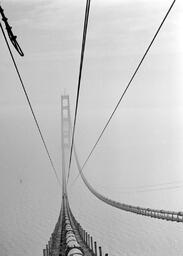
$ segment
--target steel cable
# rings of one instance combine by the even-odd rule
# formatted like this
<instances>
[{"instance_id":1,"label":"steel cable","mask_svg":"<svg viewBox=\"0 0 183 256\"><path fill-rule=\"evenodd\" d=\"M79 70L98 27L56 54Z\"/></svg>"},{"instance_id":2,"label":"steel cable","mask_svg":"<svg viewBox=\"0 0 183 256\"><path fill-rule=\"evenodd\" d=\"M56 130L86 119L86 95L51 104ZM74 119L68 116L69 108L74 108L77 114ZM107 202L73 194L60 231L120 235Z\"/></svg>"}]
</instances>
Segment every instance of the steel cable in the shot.
<instances>
[{"instance_id":1,"label":"steel cable","mask_svg":"<svg viewBox=\"0 0 183 256\"><path fill-rule=\"evenodd\" d=\"M3 28L1 22L0 24L1 30L7 46L12 60L16 71L22 87L24 93L29 106L34 120L36 125L42 141L48 157L50 162L56 178L60 186L61 186L61 183L59 179L55 168L50 154L44 138L41 130L37 119L36 117L31 103L27 92L22 78L19 71L14 57L9 44L7 39Z\"/></svg>"},{"instance_id":2,"label":"steel cable","mask_svg":"<svg viewBox=\"0 0 183 256\"><path fill-rule=\"evenodd\" d=\"M90 7L90 0L87 0L86 4L85 15L83 31L83 35L81 51L80 64L79 70L79 74L77 90L76 102L75 107L74 122L72 134L71 145L69 161L69 167L67 181L68 182L70 174L70 170L71 166L72 156L74 140L75 133L76 121L78 108L79 98L81 82L82 73L83 65L84 56L86 40L87 32L88 23Z\"/></svg>"},{"instance_id":3,"label":"steel cable","mask_svg":"<svg viewBox=\"0 0 183 256\"><path fill-rule=\"evenodd\" d=\"M83 170L87 163L94 151L96 147L104 133L110 122L120 104L126 93L131 84L140 68L145 58L154 42L164 23L168 16L176 1L177 0L174 0L168 10L166 14L158 28L150 43L145 52L139 63L132 76L126 87L117 103L108 120L94 145L91 150L83 165L82 166L81 170ZM74 182L76 181L80 174L79 173Z\"/></svg>"}]
</instances>

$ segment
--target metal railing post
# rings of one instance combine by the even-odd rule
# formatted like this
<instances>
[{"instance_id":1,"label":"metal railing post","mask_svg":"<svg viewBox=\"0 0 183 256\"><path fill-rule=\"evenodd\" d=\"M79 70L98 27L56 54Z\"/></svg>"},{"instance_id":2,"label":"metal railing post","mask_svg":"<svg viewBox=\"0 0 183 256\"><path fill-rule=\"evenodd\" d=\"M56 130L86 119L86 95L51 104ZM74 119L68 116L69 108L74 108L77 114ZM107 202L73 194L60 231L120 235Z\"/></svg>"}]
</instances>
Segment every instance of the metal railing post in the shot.
<instances>
[{"instance_id":1,"label":"metal railing post","mask_svg":"<svg viewBox=\"0 0 183 256\"><path fill-rule=\"evenodd\" d=\"M93 252L93 237L91 235L91 249Z\"/></svg>"},{"instance_id":2,"label":"metal railing post","mask_svg":"<svg viewBox=\"0 0 183 256\"><path fill-rule=\"evenodd\" d=\"M102 249L100 245L99 248L99 256L102 256Z\"/></svg>"},{"instance_id":3,"label":"metal railing post","mask_svg":"<svg viewBox=\"0 0 183 256\"><path fill-rule=\"evenodd\" d=\"M95 240L94 244L95 250L94 254L95 252L95 256L97 256L97 242Z\"/></svg>"}]
</instances>

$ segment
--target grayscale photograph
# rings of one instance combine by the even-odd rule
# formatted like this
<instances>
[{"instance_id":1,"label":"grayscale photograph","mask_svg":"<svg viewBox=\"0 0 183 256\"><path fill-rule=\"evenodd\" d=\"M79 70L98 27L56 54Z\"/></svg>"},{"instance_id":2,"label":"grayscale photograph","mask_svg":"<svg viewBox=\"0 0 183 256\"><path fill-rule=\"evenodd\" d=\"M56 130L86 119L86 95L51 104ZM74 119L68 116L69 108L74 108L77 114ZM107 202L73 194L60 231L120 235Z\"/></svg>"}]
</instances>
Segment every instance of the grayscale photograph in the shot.
<instances>
[{"instance_id":1,"label":"grayscale photograph","mask_svg":"<svg viewBox=\"0 0 183 256\"><path fill-rule=\"evenodd\" d=\"M0 7L0 234L0 256L183 256L183 74L183 1L177 0L0 0Z\"/></svg>"}]
</instances>

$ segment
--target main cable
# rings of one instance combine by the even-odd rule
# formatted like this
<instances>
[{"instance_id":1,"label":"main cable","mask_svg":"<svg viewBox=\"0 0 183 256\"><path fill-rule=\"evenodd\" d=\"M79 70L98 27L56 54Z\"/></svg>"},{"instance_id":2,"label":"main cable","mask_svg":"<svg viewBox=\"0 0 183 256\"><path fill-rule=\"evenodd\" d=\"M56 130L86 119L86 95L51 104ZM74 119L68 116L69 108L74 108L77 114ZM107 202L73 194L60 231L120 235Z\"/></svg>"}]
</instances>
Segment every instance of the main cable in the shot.
<instances>
[{"instance_id":1,"label":"main cable","mask_svg":"<svg viewBox=\"0 0 183 256\"><path fill-rule=\"evenodd\" d=\"M160 209L153 209L134 205L130 205L126 203L119 202L107 197L104 195L95 190L95 189L88 181L82 172L78 157L76 151L75 145L74 144L74 149L76 164L82 179L85 185L92 194L97 198L102 201L106 204L121 210L149 217L154 218L170 221L183 222L183 213L179 211L172 211Z\"/></svg>"},{"instance_id":2,"label":"main cable","mask_svg":"<svg viewBox=\"0 0 183 256\"><path fill-rule=\"evenodd\" d=\"M90 8L90 4L91 0L87 0L86 4L85 15L84 23L83 34L82 43L81 54L80 61L79 74L78 81L77 94L75 108L74 122L72 134L71 146L70 150L69 165L67 181L68 183L70 173L72 157L73 149L74 139L75 133L76 121L78 108L79 98L81 82L82 73L83 65L84 56L86 40L88 24L89 14Z\"/></svg>"},{"instance_id":3,"label":"main cable","mask_svg":"<svg viewBox=\"0 0 183 256\"><path fill-rule=\"evenodd\" d=\"M16 71L21 84L23 90L27 100L29 106L38 130L42 141L47 154L53 170L58 183L61 187L61 183L59 179L55 168L50 154L44 138L41 130L37 119L36 117L31 103L27 92L22 78L19 71L14 57L9 44L7 39L3 28L1 22L0 24L1 30L7 46L12 60Z\"/></svg>"},{"instance_id":4,"label":"main cable","mask_svg":"<svg viewBox=\"0 0 183 256\"><path fill-rule=\"evenodd\" d=\"M126 87L117 103L108 120L98 138L96 142L92 148L81 169L82 171L93 153L96 147L104 133L109 124L117 109L126 93L131 84L135 77L143 62L150 49L154 42L164 23L168 16L176 1L177 0L174 0L168 10L165 16L162 21L157 30L145 52L139 63L132 76ZM74 184L77 179L80 175L80 172L75 179L72 184Z\"/></svg>"}]
</instances>

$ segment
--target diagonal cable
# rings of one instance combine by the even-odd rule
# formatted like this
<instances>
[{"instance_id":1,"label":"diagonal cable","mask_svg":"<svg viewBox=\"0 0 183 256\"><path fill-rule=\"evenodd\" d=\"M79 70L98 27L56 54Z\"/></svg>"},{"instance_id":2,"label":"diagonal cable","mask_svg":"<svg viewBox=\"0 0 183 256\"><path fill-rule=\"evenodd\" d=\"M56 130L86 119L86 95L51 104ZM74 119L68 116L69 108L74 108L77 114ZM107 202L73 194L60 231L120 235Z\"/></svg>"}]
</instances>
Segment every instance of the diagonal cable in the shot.
<instances>
[{"instance_id":1,"label":"diagonal cable","mask_svg":"<svg viewBox=\"0 0 183 256\"><path fill-rule=\"evenodd\" d=\"M55 168L50 154L44 138L41 130L37 119L34 112L33 108L28 95L23 81L19 71L14 57L9 44L7 39L3 28L1 22L0 24L1 30L7 46L16 71L21 84L23 90L29 106L35 122L39 133L45 149L50 162L56 178L60 186L61 186L60 180L59 179Z\"/></svg>"},{"instance_id":2,"label":"diagonal cable","mask_svg":"<svg viewBox=\"0 0 183 256\"><path fill-rule=\"evenodd\" d=\"M127 91L135 77L141 66L145 58L154 42L164 23L168 16L176 1L177 0L174 0L168 10L162 21L157 30L145 52L139 63L132 76L126 87L116 105L107 122L101 132L96 142L92 148L90 152L83 165L82 166L81 170L83 170L88 161L93 153L96 147L104 133L108 126L117 109L119 106ZM78 177L79 177L80 173L79 173L75 179L73 183L74 184Z\"/></svg>"},{"instance_id":3,"label":"diagonal cable","mask_svg":"<svg viewBox=\"0 0 183 256\"><path fill-rule=\"evenodd\" d=\"M81 82L82 73L83 65L84 56L86 40L87 31L89 15L90 7L90 0L87 0L86 4L85 15L84 23L83 34L82 44L81 53L80 63L79 72L78 85L77 90L77 94L75 108L74 122L72 134L71 147L70 152L69 163L69 167L67 181L68 183L69 178L71 165L73 149L74 139L76 123L77 114L78 108L79 98Z\"/></svg>"}]
</instances>

